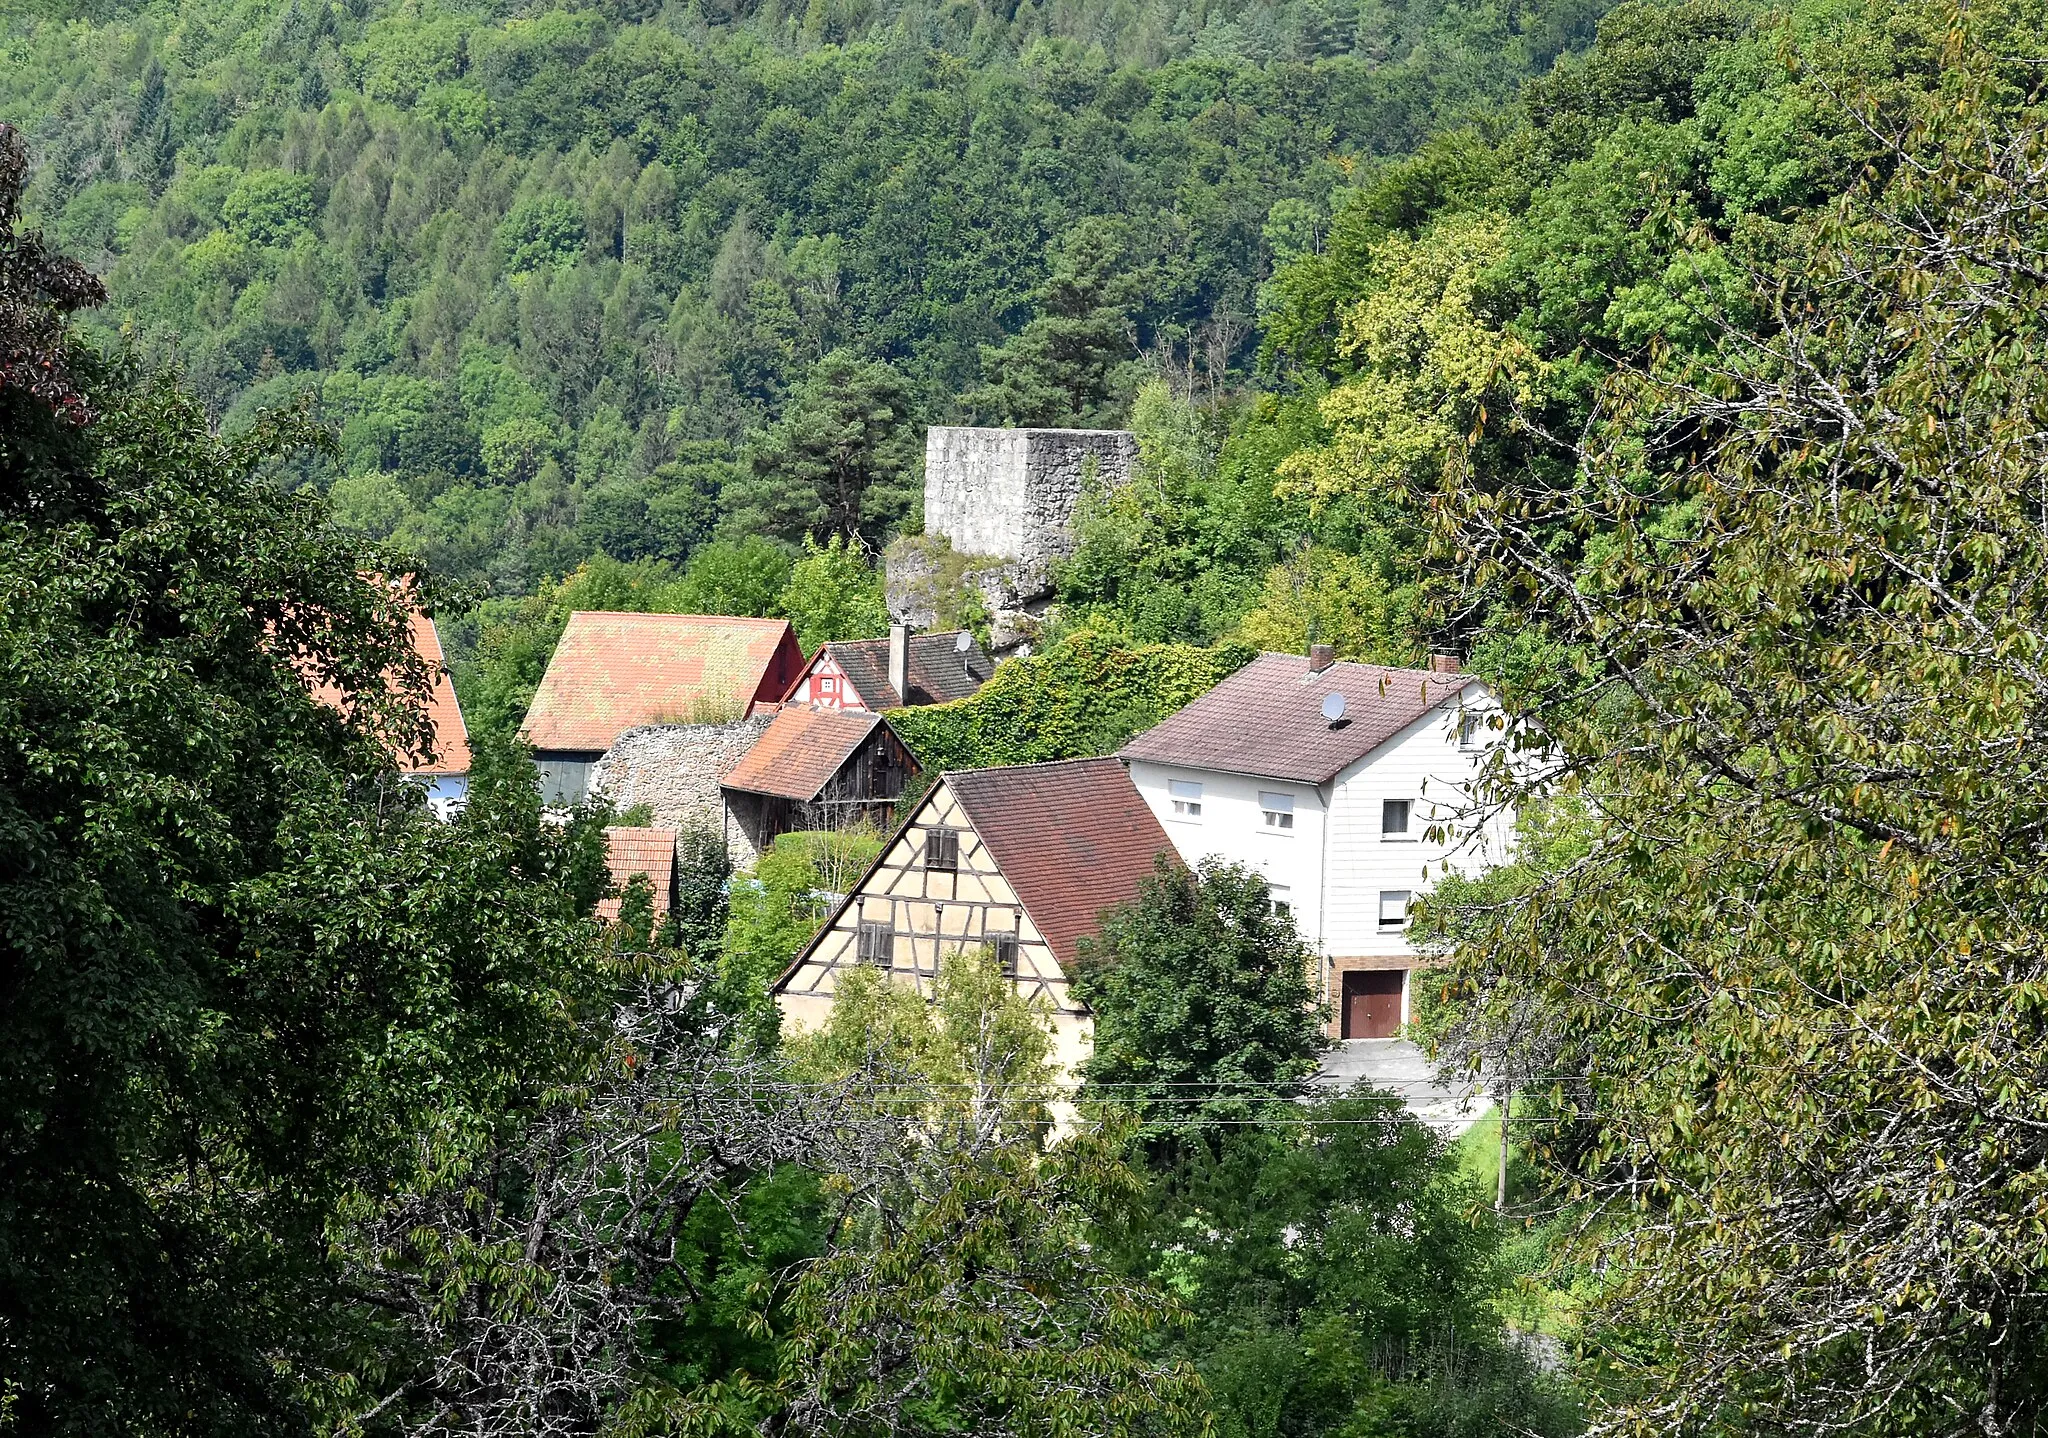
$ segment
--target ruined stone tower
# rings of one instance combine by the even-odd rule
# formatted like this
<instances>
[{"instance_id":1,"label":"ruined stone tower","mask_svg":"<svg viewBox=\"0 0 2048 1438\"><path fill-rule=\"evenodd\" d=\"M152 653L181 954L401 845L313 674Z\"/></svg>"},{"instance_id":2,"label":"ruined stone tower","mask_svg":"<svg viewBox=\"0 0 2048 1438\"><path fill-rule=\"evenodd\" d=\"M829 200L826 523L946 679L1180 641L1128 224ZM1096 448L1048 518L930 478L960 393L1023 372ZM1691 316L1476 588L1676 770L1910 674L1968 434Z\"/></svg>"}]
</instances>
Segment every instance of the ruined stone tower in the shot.
<instances>
[{"instance_id":1,"label":"ruined stone tower","mask_svg":"<svg viewBox=\"0 0 2048 1438\"><path fill-rule=\"evenodd\" d=\"M1085 483L1092 476L1111 488L1129 478L1137 456L1136 438L1131 432L1063 429L1006 429L938 425L928 430L925 487L925 533L945 537L956 552L1001 558L1015 563L1020 589L1049 584L1051 562L1073 552L1072 520Z\"/></svg>"}]
</instances>

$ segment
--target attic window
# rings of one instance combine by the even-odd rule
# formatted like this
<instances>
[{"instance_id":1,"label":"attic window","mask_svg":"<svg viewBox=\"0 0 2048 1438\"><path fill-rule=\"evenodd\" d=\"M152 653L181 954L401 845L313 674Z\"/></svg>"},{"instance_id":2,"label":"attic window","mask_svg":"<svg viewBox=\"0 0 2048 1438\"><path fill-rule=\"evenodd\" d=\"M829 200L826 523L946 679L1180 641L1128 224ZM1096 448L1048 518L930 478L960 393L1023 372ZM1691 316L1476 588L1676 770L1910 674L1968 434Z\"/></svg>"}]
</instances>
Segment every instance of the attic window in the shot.
<instances>
[{"instance_id":1,"label":"attic window","mask_svg":"<svg viewBox=\"0 0 2048 1438\"><path fill-rule=\"evenodd\" d=\"M1470 712L1462 712L1458 722L1458 743L1460 748L1470 750L1481 746L1479 737L1481 718L1478 714Z\"/></svg>"},{"instance_id":2,"label":"attic window","mask_svg":"<svg viewBox=\"0 0 2048 1438\"><path fill-rule=\"evenodd\" d=\"M1015 978L1018 972L1018 937L1014 934L999 934L991 936L991 942L1001 973L1007 978Z\"/></svg>"},{"instance_id":3,"label":"attic window","mask_svg":"<svg viewBox=\"0 0 2048 1438\"><path fill-rule=\"evenodd\" d=\"M1258 794L1265 829L1269 831L1292 831L1294 827L1293 796L1286 793L1262 791Z\"/></svg>"},{"instance_id":4,"label":"attic window","mask_svg":"<svg viewBox=\"0 0 2048 1438\"><path fill-rule=\"evenodd\" d=\"M1383 801L1382 839L1405 839L1410 837L1410 828L1412 801L1405 799Z\"/></svg>"},{"instance_id":5,"label":"attic window","mask_svg":"<svg viewBox=\"0 0 2048 1438\"><path fill-rule=\"evenodd\" d=\"M934 828L927 831L925 846L925 868L930 871L957 872L959 865L959 832L952 829Z\"/></svg>"},{"instance_id":6,"label":"attic window","mask_svg":"<svg viewBox=\"0 0 2048 1438\"><path fill-rule=\"evenodd\" d=\"M1169 784L1172 816L1181 819L1199 819L1202 813L1202 785L1196 781L1170 780Z\"/></svg>"},{"instance_id":7,"label":"attic window","mask_svg":"<svg viewBox=\"0 0 2048 1438\"><path fill-rule=\"evenodd\" d=\"M886 969L893 967L895 933L889 922L863 921L858 924L857 939L857 957L860 962Z\"/></svg>"}]
</instances>

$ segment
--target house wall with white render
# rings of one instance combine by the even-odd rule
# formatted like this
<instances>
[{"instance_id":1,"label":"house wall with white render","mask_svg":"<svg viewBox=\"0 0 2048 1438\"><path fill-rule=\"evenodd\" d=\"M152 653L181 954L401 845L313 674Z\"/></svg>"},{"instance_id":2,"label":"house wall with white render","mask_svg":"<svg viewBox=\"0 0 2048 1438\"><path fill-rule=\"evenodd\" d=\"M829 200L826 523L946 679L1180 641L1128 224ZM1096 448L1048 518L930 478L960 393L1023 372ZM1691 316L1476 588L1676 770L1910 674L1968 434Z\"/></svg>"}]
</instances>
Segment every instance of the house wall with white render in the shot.
<instances>
[{"instance_id":1,"label":"house wall with white render","mask_svg":"<svg viewBox=\"0 0 2048 1438\"><path fill-rule=\"evenodd\" d=\"M1496 702L1483 686L1473 683L1455 699L1423 715L1321 785L1223 772L1139 759L1129 760L1130 777L1185 861L1192 865L1212 856L1252 868L1266 877L1276 905L1286 905L1303 937L1320 957L1322 987L1333 1009L1332 1033L1345 1034L1343 974L1363 970L1412 970L1420 960L1407 934L1409 907L1448 871L1474 872L1508 858L1512 824L1508 815L1479 813L1474 781L1498 737ZM1398 1020L1413 1018L1411 985L1401 979Z\"/></svg>"}]
</instances>

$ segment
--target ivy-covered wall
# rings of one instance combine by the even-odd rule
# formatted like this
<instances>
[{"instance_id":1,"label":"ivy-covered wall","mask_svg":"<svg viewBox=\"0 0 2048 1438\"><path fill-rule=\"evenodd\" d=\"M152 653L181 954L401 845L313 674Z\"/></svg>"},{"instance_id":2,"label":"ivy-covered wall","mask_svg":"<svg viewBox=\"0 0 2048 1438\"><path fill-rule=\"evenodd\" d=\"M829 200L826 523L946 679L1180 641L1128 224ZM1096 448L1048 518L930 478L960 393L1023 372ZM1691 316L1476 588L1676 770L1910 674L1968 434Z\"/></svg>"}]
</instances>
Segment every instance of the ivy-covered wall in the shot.
<instances>
[{"instance_id":1,"label":"ivy-covered wall","mask_svg":"<svg viewBox=\"0 0 2048 1438\"><path fill-rule=\"evenodd\" d=\"M976 696L942 705L893 710L886 716L928 772L1056 760L1105 754L1195 699L1254 656L1255 649L1230 643L1212 648L1168 644L1127 647L1091 630L1084 630L1061 639L1041 653L1005 662Z\"/></svg>"}]
</instances>

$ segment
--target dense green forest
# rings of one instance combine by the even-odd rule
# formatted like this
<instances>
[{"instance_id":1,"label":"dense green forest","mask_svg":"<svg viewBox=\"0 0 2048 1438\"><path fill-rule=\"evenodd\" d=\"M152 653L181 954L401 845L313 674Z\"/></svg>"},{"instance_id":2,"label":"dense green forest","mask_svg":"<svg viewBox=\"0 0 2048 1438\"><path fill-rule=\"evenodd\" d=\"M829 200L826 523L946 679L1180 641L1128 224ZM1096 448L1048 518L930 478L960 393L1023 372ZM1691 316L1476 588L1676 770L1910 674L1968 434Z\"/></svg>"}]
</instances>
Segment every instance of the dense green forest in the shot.
<instances>
[{"instance_id":1,"label":"dense green forest","mask_svg":"<svg viewBox=\"0 0 2048 1438\"><path fill-rule=\"evenodd\" d=\"M23 128L38 162L27 204L59 244L107 276L114 302L89 321L177 362L210 411L228 424L304 395L341 437L338 457L304 468L349 523L406 541L440 569L518 595L594 553L680 562L722 528L794 541L814 517L783 513L748 462L828 355L840 355L898 431L945 419L1104 419L1129 398L1117 369L1144 356L1215 391L1235 387L1253 364L1259 291L1277 264L1314 245L1349 186L1453 117L1510 96L1521 80L1591 33L1592 0L1519 6L1349 3L1083 5L541 6L194 2L75 13L60 5L9 26L0 115ZM1099 383L1065 387L988 356L1042 338L1092 347ZM901 485L857 523L873 541L915 517Z\"/></svg>"},{"instance_id":2,"label":"dense green forest","mask_svg":"<svg viewBox=\"0 0 2048 1438\"><path fill-rule=\"evenodd\" d=\"M1621 1431L1682 1435L2036 1433L2048 1419L2041 743L2048 320L2048 26L2024 3L1629 0L1606 11L1349 5L491 9L167 3L11 13L0 103L29 146L0 159L0 847L0 1247L0 1433L1096 1433L1311 1438ZM1047 1038L996 971L965 955L926 1001L855 982L824 1031L784 1041L764 989L876 838L795 834L736 876L715 836L687 836L674 918L656 925L643 888L598 925L600 812L544 821L511 733L571 607L786 614L811 644L884 623L876 551L915 540L919 425L959 418L1129 424L1142 444L1135 482L1088 498L1041 647L971 699L908 717L910 741L948 767L1101 753L1266 646L1399 660L1451 646L1503 696L1509 741L1489 794L1522 814L1514 862L1439 885L1416 931L1442 958L1417 1033L1517 1101L1505 1215L1473 1163L1377 1094L1303 1095L1321 1037L1299 994L1303 950L1252 872L1168 872L1105 922L1081 975L1097 1021L1076 1131L1048 1144ZM411 565L454 639L479 755L474 802L455 824L432 822L390 769L390 744L419 738L396 595L359 579ZM346 713L310 701L309 675L360 697Z\"/></svg>"}]
</instances>

